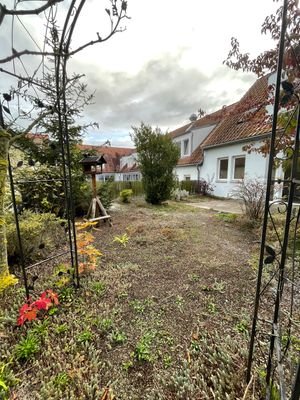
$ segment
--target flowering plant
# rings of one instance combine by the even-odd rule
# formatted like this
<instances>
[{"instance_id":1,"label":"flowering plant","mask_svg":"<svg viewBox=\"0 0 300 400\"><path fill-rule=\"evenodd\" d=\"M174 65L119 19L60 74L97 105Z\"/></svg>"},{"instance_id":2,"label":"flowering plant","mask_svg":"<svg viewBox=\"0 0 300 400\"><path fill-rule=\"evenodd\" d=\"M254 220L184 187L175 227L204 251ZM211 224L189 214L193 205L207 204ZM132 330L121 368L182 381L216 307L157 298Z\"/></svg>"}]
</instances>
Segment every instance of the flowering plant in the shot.
<instances>
[{"instance_id":1,"label":"flowering plant","mask_svg":"<svg viewBox=\"0 0 300 400\"><path fill-rule=\"evenodd\" d=\"M43 292L38 299L32 302L28 301L20 308L19 312L19 316L17 321L17 325L20 326L24 325L28 321L36 320L39 316L43 316L48 309L59 304L58 295L50 289Z\"/></svg>"}]
</instances>

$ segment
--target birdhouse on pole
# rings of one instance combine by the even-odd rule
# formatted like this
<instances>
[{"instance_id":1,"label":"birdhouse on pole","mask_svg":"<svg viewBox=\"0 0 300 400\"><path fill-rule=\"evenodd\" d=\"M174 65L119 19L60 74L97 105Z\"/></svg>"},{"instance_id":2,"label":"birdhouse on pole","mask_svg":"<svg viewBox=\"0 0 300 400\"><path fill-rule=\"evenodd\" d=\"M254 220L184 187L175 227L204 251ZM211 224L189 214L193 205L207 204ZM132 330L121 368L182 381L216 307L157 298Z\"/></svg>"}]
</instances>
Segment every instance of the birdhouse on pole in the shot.
<instances>
[{"instance_id":1,"label":"birdhouse on pole","mask_svg":"<svg viewBox=\"0 0 300 400\"><path fill-rule=\"evenodd\" d=\"M104 159L103 155L99 156L91 156L87 154L85 154L83 159L79 162L82 164L83 170L85 174L101 174L103 171L103 164L106 164L106 160Z\"/></svg>"},{"instance_id":2,"label":"birdhouse on pole","mask_svg":"<svg viewBox=\"0 0 300 400\"><path fill-rule=\"evenodd\" d=\"M111 226L111 219L110 215L108 215L97 194L96 179L96 174L103 174L103 165L106 161L103 155L97 156L90 156L89 154L85 154L83 159L80 162L83 168L83 172L87 175L91 175L92 181L93 196L86 218L89 221L93 221L108 220Z\"/></svg>"}]
</instances>

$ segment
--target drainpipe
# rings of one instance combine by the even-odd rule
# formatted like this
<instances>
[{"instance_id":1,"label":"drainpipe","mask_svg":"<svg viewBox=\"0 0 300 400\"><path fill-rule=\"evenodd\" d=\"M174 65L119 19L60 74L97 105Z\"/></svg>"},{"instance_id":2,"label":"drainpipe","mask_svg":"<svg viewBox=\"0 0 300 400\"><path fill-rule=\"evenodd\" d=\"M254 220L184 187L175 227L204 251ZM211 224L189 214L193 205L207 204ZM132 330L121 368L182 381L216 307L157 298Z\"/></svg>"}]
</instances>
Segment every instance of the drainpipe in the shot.
<instances>
[{"instance_id":1,"label":"drainpipe","mask_svg":"<svg viewBox=\"0 0 300 400\"><path fill-rule=\"evenodd\" d=\"M203 160L202 160L197 164L196 168L197 168L198 175L197 173L198 180L197 178L198 183L198 187L199 187L200 175L200 171L201 167L203 164Z\"/></svg>"}]
</instances>

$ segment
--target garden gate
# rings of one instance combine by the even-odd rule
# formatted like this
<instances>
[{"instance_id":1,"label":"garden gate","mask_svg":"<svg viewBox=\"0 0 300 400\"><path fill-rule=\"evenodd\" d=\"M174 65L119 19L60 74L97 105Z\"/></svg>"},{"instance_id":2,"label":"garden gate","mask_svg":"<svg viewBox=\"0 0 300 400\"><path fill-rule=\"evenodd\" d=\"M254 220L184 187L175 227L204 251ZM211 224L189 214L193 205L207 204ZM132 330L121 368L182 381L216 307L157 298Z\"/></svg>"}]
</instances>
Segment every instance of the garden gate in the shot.
<instances>
[{"instance_id":1,"label":"garden gate","mask_svg":"<svg viewBox=\"0 0 300 400\"><path fill-rule=\"evenodd\" d=\"M249 383L253 380L254 368L258 369L260 375L266 380L266 399L296 400L300 398L299 336L300 328L299 316L300 288L300 272L299 268L300 258L300 199L298 193L300 182L300 161L299 146L300 114L299 99L296 88L300 73L299 59L300 49L292 46L286 31L288 0L284 0L282 16L281 36L279 45L277 71L272 126L265 205L254 310L247 368L247 379ZM274 179L273 170L284 162L286 173L282 179ZM274 192L279 186L286 196L280 199L271 200ZM289 110L289 116L285 121L278 112L281 105ZM293 60L292 64L296 67L286 75L287 56ZM283 146L287 137L291 138L289 145ZM280 121L280 130L277 126ZM290 79L293 74L295 79ZM282 88L284 93L282 97Z\"/></svg>"}]
</instances>

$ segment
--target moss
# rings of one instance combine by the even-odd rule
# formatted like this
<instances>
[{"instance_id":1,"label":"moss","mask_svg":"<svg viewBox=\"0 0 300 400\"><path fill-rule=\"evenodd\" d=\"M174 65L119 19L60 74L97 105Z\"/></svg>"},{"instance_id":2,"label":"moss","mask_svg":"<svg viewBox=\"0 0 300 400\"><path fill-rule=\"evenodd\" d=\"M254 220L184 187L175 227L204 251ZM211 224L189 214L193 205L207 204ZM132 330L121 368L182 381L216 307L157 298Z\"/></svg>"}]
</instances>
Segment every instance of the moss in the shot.
<instances>
[{"instance_id":1,"label":"moss","mask_svg":"<svg viewBox=\"0 0 300 400\"><path fill-rule=\"evenodd\" d=\"M11 136L8 132L0 128L0 275L1 279L8 279L5 277L9 276L8 264L7 263L6 234L5 223L3 222L4 216L4 203L5 191L7 172L8 160L9 140Z\"/></svg>"}]
</instances>

